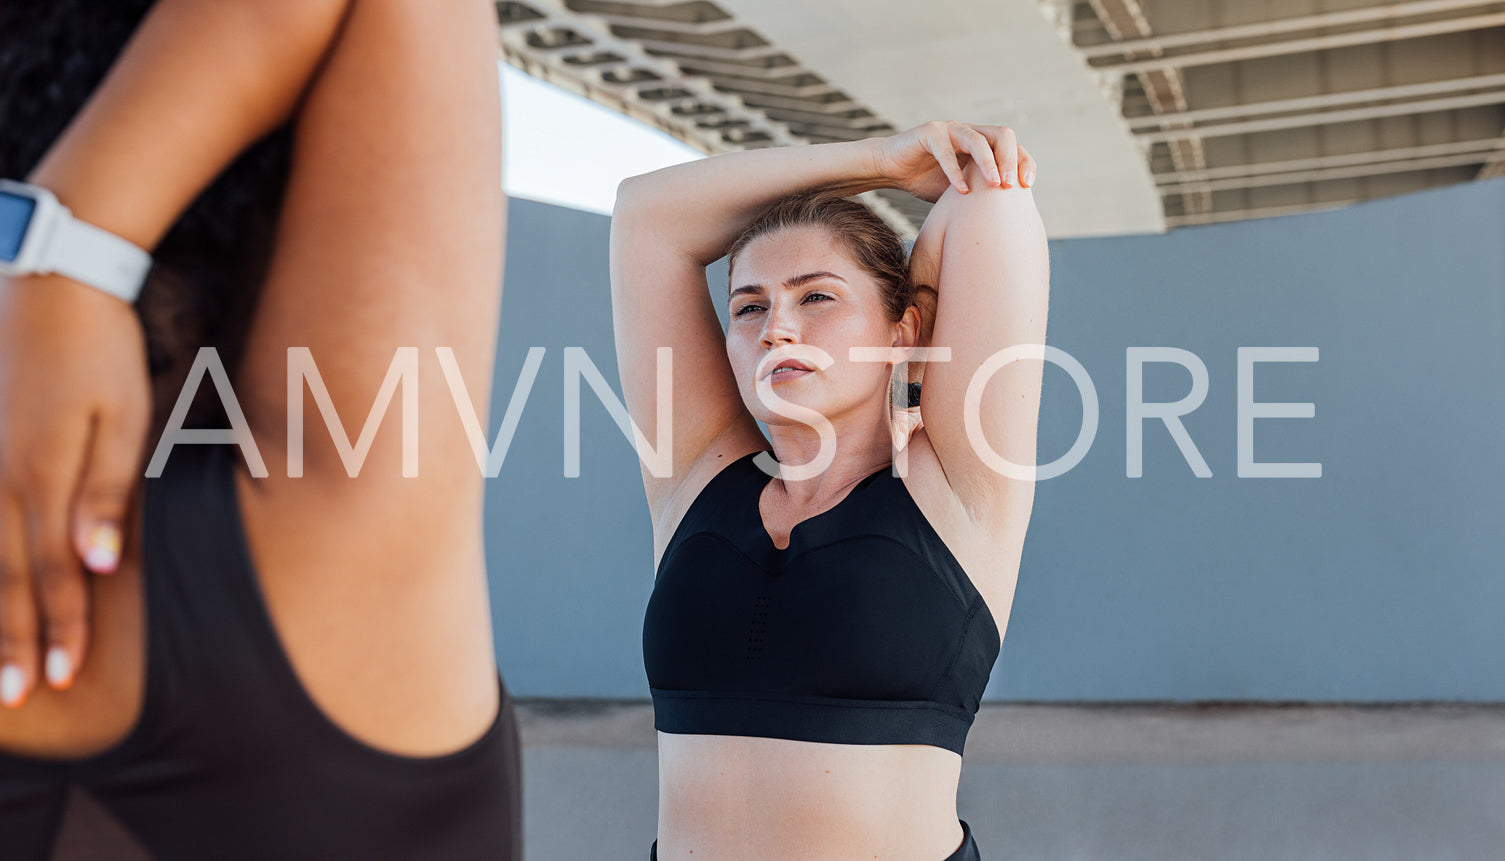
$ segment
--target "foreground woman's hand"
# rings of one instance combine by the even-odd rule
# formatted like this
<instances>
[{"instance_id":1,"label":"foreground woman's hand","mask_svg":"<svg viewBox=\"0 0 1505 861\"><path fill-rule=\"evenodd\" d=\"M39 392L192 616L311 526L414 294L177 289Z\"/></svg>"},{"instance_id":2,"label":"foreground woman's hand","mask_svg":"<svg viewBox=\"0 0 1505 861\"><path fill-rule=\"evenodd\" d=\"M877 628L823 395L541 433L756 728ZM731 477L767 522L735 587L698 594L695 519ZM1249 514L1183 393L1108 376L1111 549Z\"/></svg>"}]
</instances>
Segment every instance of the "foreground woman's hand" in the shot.
<instances>
[{"instance_id":1,"label":"foreground woman's hand","mask_svg":"<svg viewBox=\"0 0 1505 861\"><path fill-rule=\"evenodd\" d=\"M1022 145L1018 145L1014 131L1007 126L977 125L956 122L932 121L881 140L876 157L876 170L896 186L927 202L935 203L950 185L965 195L969 190L963 176L963 169L968 161L977 163L989 181L1000 187L1033 187L1036 164Z\"/></svg>"},{"instance_id":2,"label":"foreground woman's hand","mask_svg":"<svg viewBox=\"0 0 1505 861\"><path fill-rule=\"evenodd\" d=\"M0 279L0 705L17 708L42 681L57 689L69 688L83 663L89 640L90 590L84 567L100 574L112 573L119 564L125 517L132 497L150 417L151 397L143 334L133 308L119 299L57 276Z\"/></svg>"}]
</instances>

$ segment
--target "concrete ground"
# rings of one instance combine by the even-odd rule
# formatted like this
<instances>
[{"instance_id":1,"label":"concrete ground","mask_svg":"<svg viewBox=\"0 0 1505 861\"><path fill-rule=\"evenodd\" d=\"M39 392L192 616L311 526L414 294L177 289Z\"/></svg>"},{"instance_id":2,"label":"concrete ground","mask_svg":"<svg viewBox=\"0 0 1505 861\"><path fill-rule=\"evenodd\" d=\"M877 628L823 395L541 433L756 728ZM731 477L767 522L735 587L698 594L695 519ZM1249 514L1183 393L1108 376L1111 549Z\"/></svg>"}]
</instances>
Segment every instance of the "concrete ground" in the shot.
<instances>
[{"instance_id":1,"label":"concrete ground","mask_svg":"<svg viewBox=\"0 0 1505 861\"><path fill-rule=\"evenodd\" d=\"M986 861L1181 861L1280 861L1505 860L1505 706L1107 706L985 705L968 738L957 811L970 824ZM657 765L651 705L645 702L518 700L524 748L526 848L528 861L593 861L597 859L646 859L656 825Z\"/></svg>"}]
</instances>

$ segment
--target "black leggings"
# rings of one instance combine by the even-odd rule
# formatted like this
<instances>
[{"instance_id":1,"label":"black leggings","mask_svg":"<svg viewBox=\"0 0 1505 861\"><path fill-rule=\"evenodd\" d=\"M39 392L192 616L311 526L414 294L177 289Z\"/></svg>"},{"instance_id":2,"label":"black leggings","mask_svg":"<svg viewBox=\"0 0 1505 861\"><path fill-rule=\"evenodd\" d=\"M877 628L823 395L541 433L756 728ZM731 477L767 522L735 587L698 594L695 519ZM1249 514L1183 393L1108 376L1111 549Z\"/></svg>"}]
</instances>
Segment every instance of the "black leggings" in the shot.
<instances>
[{"instance_id":1,"label":"black leggings","mask_svg":"<svg viewBox=\"0 0 1505 861\"><path fill-rule=\"evenodd\" d=\"M968 825L965 820L959 820L964 833L963 841L957 850L941 861L981 861L979 850ZM657 861L656 844L656 839L650 849L650 861Z\"/></svg>"}]
</instances>

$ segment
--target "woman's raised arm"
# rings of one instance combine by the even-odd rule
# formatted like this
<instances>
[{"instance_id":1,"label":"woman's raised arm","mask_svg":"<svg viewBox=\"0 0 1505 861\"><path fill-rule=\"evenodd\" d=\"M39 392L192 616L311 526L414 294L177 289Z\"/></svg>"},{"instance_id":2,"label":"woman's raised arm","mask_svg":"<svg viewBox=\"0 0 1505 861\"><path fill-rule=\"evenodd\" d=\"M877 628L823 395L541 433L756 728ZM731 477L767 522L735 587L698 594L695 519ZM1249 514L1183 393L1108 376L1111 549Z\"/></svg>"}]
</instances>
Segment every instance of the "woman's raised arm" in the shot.
<instances>
[{"instance_id":1,"label":"woman's raised arm","mask_svg":"<svg viewBox=\"0 0 1505 861\"><path fill-rule=\"evenodd\" d=\"M53 191L77 216L150 250L187 206L242 150L289 118L338 31L349 0L161 0L151 10L102 84L28 179Z\"/></svg>"},{"instance_id":2,"label":"woman's raised arm","mask_svg":"<svg viewBox=\"0 0 1505 861\"><path fill-rule=\"evenodd\" d=\"M725 254L730 245L761 211L784 195L817 187L853 194L888 185L877 171L877 140L730 153L674 166L626 180L620 185L612 222L610 254L614 329L619 371L629 414L651 443L659 440L657 398L664 396L657 386L658 349L672 348L673 380L672 474L656 475L641 463L650 508L656 524L688 471L713 443L723 442L740 452L764 445L755 421L743 405L726 356L724 338L710 296L704 268Z\"/></svg>"},{"instance_id":3,"label":"woman's raised arm","mask_svg":"<svg viewBox=\"0 0 1505 861\"><path fill-rule=\"evenodd\" d=\"M911 274L916 283L933 285L937 291L932 347L950 348L950 361L925 365L920 411L925 426L909 449L914 457L934 456L959 502L988 541L993 559L1011 557L1013 563L994 566L1009 582L978 585L992 595L1012 594L1018 558L1033 505L1037 429L1043 369L1038 352L1028 353L1029 346L1045 344L1049 288L1049 262L1046 235L1030 189L989 186L965 196L948 189L930 213L911 254ZM976 185L980 179L976 167L968 166L966 176ZM1027 347L1018 356L1003 352L1015 346ZM995 607L1001 626L1007 617Z\"/></svg>"}]
</instances>

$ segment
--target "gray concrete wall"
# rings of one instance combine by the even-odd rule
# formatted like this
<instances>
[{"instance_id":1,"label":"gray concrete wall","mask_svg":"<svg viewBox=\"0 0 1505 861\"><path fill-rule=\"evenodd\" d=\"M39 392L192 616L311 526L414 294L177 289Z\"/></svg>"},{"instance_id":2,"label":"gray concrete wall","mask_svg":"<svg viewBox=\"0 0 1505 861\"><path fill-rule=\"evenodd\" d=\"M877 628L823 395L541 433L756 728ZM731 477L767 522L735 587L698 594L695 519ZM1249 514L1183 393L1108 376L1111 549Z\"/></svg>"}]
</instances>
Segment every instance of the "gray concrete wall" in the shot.
<instances>
[{"instance_id":1,"label":"gray concrete wall","mask_svg":"<svg viewBox=\"0 0 1505 861\"><path fill-rule=\"evenodd\" d=\"M1049 342L1078 360L1092 378L1100 408L1094 445L1075 468L1039 486L1009 631L987 697L996 700L1505 700L1505 579L1498 538L1505 519L1505 394L1505 179L1377 201L1331 212L1180 230L1167 235L1054 242ZM630 446L587 386L582 388L582 474L564 478L563 349L581 346L615 389L606 256L606 217L514 200L492 429L500 424L529 347L548 349L500 475L487 489L488 546L499 661L518 696L647 697L640 645L641 617L652 585L650 527ZM1194 353L1207 368L1208 395L1182 422L1212 476L1199 478L1159 420L1143 423L1143 476L1126 476L1126 350L1169 346ZM1319 361L1256 365L1255 401L1315 403L1315 417L1253 421L1256 462L1321 462L1321 478L1238 478L1238 348L1316 347ZM1082 398L1064 369L1048 366L1038 447L1042 464L1068 452L1082 423ZM1189 394L1193 377L1177 364L1144 365L1144 401L1169 403Z\"/></svg>"}]
</instances>

